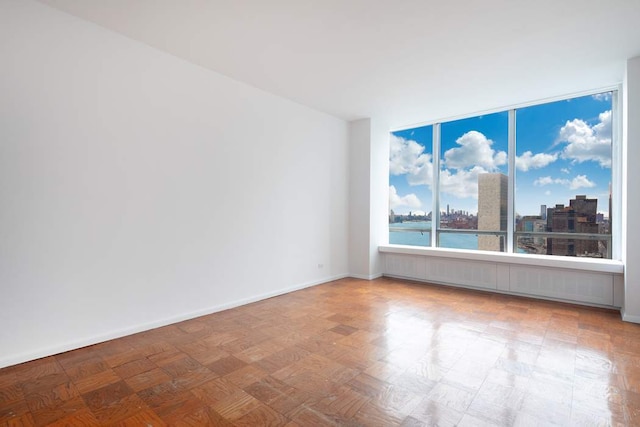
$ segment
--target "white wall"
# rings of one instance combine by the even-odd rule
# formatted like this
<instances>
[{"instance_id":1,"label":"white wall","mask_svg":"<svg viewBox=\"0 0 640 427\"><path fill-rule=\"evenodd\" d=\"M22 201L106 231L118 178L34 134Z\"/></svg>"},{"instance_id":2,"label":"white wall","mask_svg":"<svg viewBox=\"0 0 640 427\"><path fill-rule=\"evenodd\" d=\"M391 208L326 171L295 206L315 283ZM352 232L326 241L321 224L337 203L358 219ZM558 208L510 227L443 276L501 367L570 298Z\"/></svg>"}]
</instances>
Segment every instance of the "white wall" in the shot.
<instances>
[{"instance_id":1,"label":"white wall","mask_svg":"<svg viewBox=\"0 0 640 427\"><path fill-rule=\"evenodd\" d=\"M352 276L365 279L370 277L371 258L369 249L372 242L370 234L371 218L371 202L370 179L371 161L370 157L371 147L371 119L366 119L350 122L349 137L350 163L349 192L349 270Z\"/></svg>"},{"instance_id":2,"label":"white wall","mask_svg":"<svg viewBox=\"0 0 640 427\"><path fill-rule=\"evenodd\" d=\"M622 319L640 323L640 234L635 220L640 217L640 199L638 195L640 188L640 171L637 162L640 157L640 57L634 57L627 62L623 95L623 120L625 125L623 129L623 176L627 176L623 181L623 221L622 228L627 231L622 240L623 248L622 254L625 267L625 298Z\"/></svg>"},{"instance_id":3,"label":"white wall","mask_svg":"<svg viewBox=\"0 0 640 427\"><path fill-rule=\"evenodd\" d=\"M378 251L378 246L382 243L387 243L388 237L387 227L388 195L388 179L389 127L379 120L361 119L350 123L350 185L349 189L350 199L349 246L350 276L366 279L373 279L382 275L382 258Z\"/></svg>"},{"instance_id":4,"label":"white wall","mask_svg":"<svg viewBox=\"0 0 640 427\"><path fill-rule=\"evenodd\" d=\"M27 360L346 275L348 271L348 123L228 79L38 3L19 0L0 2L0 229L0 367Z\"/></svg>"},{"instance_id":5,"label":"white wall","mask_svg":"<svg viewBox=\"0 0 640 427\"><path fill-rule=\"evenodd\" d=\"M371 222L370 226L371 238L369 245L369 254L371 261L371 267L370 276L375 277L381 276L383 272L383 259L378 250L379 245L388 243L389 236L388 229L389 199L389 161L390 139L389 132L390 126L383 120L379 118L372 120L371 135L371 169L370 173L371 209Z\"/></svg>"}]
</instances>

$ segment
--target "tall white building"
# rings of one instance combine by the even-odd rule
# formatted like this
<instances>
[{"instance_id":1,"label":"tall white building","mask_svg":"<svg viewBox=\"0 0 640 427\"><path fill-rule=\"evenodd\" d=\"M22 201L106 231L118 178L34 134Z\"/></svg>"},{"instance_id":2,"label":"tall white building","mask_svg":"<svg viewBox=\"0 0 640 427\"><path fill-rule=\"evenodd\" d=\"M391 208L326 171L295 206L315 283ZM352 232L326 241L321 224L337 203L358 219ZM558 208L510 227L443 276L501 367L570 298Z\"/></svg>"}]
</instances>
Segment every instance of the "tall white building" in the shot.
<instances>
[{"instance_id":1,"label":"tall white building","mask_svg":"<svg viewBox=\"0 0 640 427\"><path fill-rule=\"evenodd\" d=\"M508 179L506 175L499 173L487 173L478 175L478 230L491 231L507 231L507 207ZM478 249L490 251L505 251L505 236L479 235L478 240Z\"/></svg>"}]
</instances>

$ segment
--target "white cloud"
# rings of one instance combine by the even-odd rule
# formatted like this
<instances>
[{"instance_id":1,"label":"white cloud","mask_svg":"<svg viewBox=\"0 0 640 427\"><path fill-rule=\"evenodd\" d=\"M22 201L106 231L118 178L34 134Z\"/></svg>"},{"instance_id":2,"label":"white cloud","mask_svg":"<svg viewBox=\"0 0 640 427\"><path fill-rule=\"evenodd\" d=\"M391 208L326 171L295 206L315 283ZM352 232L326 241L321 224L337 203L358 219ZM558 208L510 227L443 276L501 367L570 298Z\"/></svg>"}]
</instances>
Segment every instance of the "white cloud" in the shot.
<instances>
[{"instance_id":1,"label":"white cloud","mask_svg":"<svg viewBox=\"0 0 640 427\"><path fill-rule=\"evenodd\" d=\"M606 93L601 93L593 95L592 94L592 98L598 101L607 101L611 100L612 94L611 92L604 92Z\"/></svg>"},{"instance_id":2,"label":"white cloud","mask_svg":"<svg viewBox=\"0 0 640 427\"><path fill-rule=\"evenodd\" d=\"M562 185L569 188L569 189L574 190L581 188L591 188L597 185L594 182L589 180L586 175L578 175L571 180L564 178L553 178L549 176L539 178L535 180L533 184L536 186L544 186L554 184Z\"/></svg>"},{"instance_id":3,"label":"white cloud","mask_svg":"<svg viewBox=\"0 0 640 427\"><path fill-rule=\"evenodd\" d=\"M550 190L546 190L544 194L547 196L550 196L552 194Z\"/></svg>"},{"instance_id":4,"label":"white cloud","mask_svg":"<svg viewBox=\"0 0 640 427\"><path fill-rule=\"evenodd\" d=\"M393 175L399 175L413 172L417 166L419 158L423 155L425 147L412 140L407 140L391 134L390 145L390 173Z\"/></svg>"},{"instance_id":5,"label":"white cloud","mask_svg":"<svg viewBox=\"0 0 640 427\"><path fill-rule=\"evenodd\" d=\"M566 174L570 174L570 170L567 168L561 168L560 170L561 172Z\"/></svg>"},{"instance_id":6,"label":"white cloud","mask_svg":"<svg viewBox=\"0 0 640 427\"><path fill-rule=\"evenodd\" d=\"M415 169L414 173L407 175L407 180L410 185L426 185L431 187L433 182L433 167L431 155L424 155L425 157L420 163L418 167Z\"/></svg>"},{"instance_id":7,"label":"white cloud","mask_svg":"<svg viewBox=\"0 0 640 427\"><path fill-rule=\"evenodd\" d=\"M416 195L412 193L404 196L398 196L395 186L391 185L389 188L389 203L391 210L401 206L406 206L412 208L417 208L421 206L421 202Z\"/></svg>"},{"instance_id":8,"label":"white cloud","mask_svg":"<svg viewBox=\"0 0 640 427\"><path fill-rule=\"evenodd\" d=\"M558 157L557 153L554 154L538 153L534 155L531 151L526 151L520 156L516 156L515 163L517 169L521 171L525 172L531 169L539 169L545 167L551 163L555 162Z\"/></svg>"},{"instance_id":9,"label":"white cloud","mask_svg":"<svg viewBox=\"0 0 640 427\"><path fill-rule=\"evenodd\" d=\"M599 121L596 125L592 126L580 119L575 119L567 122L561 129L559 133L559 141L567 143L561 155L562 158L580 163L587 161L596 161L603 167L611 167L611 111L605 111L599 115Z\"/></svg>"},{"instance_id":10,"label":"white cloud","mask_svg":"<svg viewBox=\"0 0 640 427\"><path fill-rule=\"evenodd\" d=\"M596 136L601 139L605 139L608 138L610 144L610 140L612 132L612 112L613 111L609 110L599 114L599 123L593 126Z\"/></svg>"},{"instance_id":11,"label":"white cloud","mask_svg":"<svg viewBox=\"0 0 640 427\"><path fill-rule=\"evenodd\" d=\"M459 146L448 150L444 153L444 164L447 168L451 168L460 170L466 168L478 166L483 168L487 171L494 171L498 169L498 166L506 164L507 160L507 154L503 151L496 151L490 147L494 143L479 131L469 131L457 139L456 142Z\"/></svg>"},{"instance_id":12,"label":"white cloud","mask_svg":"<svg viewBox=\"0 0 640 427\"><path fill-rule=\"evenodd\" d=\"M459 146L448 150L444 153L443 168L440 174L440 186L441 192L461 198L477 198L477 183L479 174L497 171L498 167L507 163L507 154L503 151L497 152L490 147L494 143L478 131L469 131L456 140ZM431 186L433 182L433 159L430 153L425 153L425 147L414 141L391 135L390 146L390 174L395 175L405 175L408 183L412 185L424 185ZM413 193L402 197L398 195L395 188L390 186L390 207L401 206L417 207L421 204Z\"/></svg>"},{"instance_id":13,"label":"white cloud","mask_svg":"<svg viewBox=\"0 0 640 427\"><path fill-rule=\"evenodd\" d=\"M443 170L440 175L440 187L442 192L450 194L460 198L466 198L470 197L478 199L478 175L489 172L479 166L477 166L469 170L458 170L452 173L450 170Z\"/></svg>"},{"instance_id":14,"label":"white cloud","mask_svg":"<svg viewBox=\"0 0 640 427\"><path fill-rule=\"evenodd\" d=\"M424 153L425 147L415 141L406 139L391 135L390 146L390 175L407 175L407 180L410 185L431 185L433 181L433 173L432 156L428 153Z\"/></svg>"},{"instance_id":15,"label":"white cloud","mask_svg":"<svg viewBox=\"0 0 640 427\"><path fill-rule=\"evenodd\" d=\"M537 186L542 186L549 185L555 183L560 184L567 183L568 185L569 180L558 179L554 179L549 176L545 176L547 177L541 177L535 180L533 184Z\"/></svg>"},{"instance_id":16,"label":"white cloud","mask_svg":"<svg viewBox=\"0 0 640 427\"><path fill-rule=\"evenodd\" d=\"M595 186L596 184L588 179L585 175L577 175L571 182L569 186L569 188L573 190L581 188L591 188Z\"/></svg>"}]
</instances>

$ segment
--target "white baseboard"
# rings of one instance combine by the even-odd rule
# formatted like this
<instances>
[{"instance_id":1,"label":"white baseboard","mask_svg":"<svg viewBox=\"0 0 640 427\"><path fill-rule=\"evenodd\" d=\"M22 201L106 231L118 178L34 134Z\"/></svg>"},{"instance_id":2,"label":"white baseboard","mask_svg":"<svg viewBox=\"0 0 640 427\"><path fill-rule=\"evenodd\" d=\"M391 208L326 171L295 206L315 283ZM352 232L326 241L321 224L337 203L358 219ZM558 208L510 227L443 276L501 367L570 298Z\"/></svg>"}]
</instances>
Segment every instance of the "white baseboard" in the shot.
<instances>
[{"instance_id":1,"label":"white baseboard","mask_svg":"<svg viewBox=\"0 0 640 427\"><path fill-rule=\"evenodd\" d=\"M310 287L336 280L349 277L349 274L342 274L313 281L302 283L294 286L263 294L226 303L187 313L129 327L68 342L58 345L39 349L35 351L11 355L0 357L0 368L11 366L49 356L84 347L119 338L141 332L191 319L229 309Z\"/></svg>"},{"instance_id":2,"label":"white baseboard","mask_svg":"<svg viewBox=\"0 0 640 427\"><path fill-rule=\"evenodd\" d=\"M352 278L355 278L365 280L373 280L381 277L384 275L381 273L378 274L370 275L350 274L348 276Z\"/></svg>"},{"instance_id":3,"label":"white baseboard","mask_svg":"<svg viewBox=\"0 0 640 427\"><path fill-rule=\"evenodd\" d=\"M625 308L621 309L622 320L628 322L636 323L640 323L640 316L638 315L632 315L625 313L624 309Z\"/></svg>"}]
</instances>

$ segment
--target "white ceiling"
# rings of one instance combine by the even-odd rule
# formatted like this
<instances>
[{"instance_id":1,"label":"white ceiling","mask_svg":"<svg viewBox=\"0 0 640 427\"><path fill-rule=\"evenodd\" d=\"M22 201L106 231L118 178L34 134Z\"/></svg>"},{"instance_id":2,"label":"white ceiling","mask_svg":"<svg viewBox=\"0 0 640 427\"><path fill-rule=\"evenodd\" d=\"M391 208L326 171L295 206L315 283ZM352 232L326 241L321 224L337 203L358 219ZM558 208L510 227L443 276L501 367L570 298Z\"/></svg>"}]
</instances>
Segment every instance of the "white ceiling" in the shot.
<instances>
[{"instance_id":1,"label":"white ceiling","mask_svg":"<svg viewBox=\"0 0 640 427\"><path fill-rule=\"evenodd\" d=\"M607 86L621 82L626 59L640 54L640 0L437 0L49 0L40 1L159 49L269 92L348 120L366 117L381 117L394 127L498 108L503 106Z\"/></svg>"}]
</instances>

